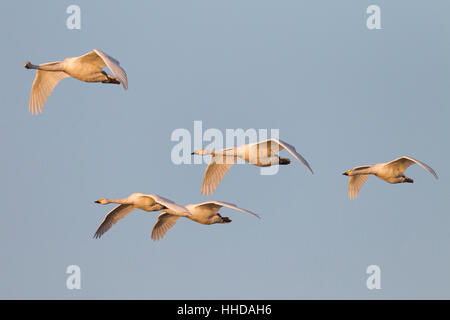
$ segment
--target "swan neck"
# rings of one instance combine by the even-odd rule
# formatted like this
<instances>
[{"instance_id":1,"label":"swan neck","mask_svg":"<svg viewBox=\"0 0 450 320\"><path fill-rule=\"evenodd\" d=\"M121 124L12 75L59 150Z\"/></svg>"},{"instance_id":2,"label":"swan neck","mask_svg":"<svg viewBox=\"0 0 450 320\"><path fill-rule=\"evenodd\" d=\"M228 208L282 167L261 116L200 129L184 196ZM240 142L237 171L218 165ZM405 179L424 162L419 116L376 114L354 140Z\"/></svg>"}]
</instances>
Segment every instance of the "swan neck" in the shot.
<instances>
[{"instance_id":1,"label":"swan neck","mask_svg":"<svg viewBox=\"0 0 450 320\"><path fill-rule=\"evenodd\" d=\"M126 198L124 199L106 199L108 203L127 204L131 204L129 200Z\"/></svg>"},{"instance_id":2,"label":"swan neck","mask_svg":"<svg viewBox=\"0 0 450 320\"><path fill-rule=\"evenodd\" d=\"M215 151L213 150L211 150L203 149L203 155L215 155Z\"/></svg>"},{"instance_id":3,"label":"swan neck","mask_svg":"<svg viewBox=\"0 0 450 320\"><path fill-rule=\"evenodd\" d=\"M64 71L61 62L55 62L51 63L47 63L36 66L30 64L30 68L45 71Z\"/></svg>"},{"instance_id":4,"label":"swan neck","mask_svg":"<svg viewBox=\"0 0 450 320\"><path fill-rule=\"evenodd\" d=\"M364 169L360 169L355 172L354 171L354 175L372 174L374 173L373 169L371 168L366 168Z\"/></svg>"}]
</instances>

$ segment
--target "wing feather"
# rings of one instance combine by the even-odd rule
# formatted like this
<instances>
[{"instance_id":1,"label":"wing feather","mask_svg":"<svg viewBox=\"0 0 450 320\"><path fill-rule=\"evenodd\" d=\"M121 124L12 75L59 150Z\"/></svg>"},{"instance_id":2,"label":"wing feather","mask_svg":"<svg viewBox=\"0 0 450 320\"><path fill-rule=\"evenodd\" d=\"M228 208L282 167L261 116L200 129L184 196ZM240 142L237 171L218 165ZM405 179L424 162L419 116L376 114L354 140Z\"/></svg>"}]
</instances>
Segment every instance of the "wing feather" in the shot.
<instances>
[{"instance_id":1,"label":"wing feather","mask_svg":"<svg viewBox=\"0 0 450 320\"><path fill-rule=\"evenodd\" d=\"M369 176L368 174L362 174L360 175L356 175L350 176L349 183L348 194L350 199L355 199L357 196L361 188L367 180Z\"/></svg>"},{"instance_id":2,"label":"wing feather","mask_svg":"<svg viewBox=\"0 0 450 320\"><path fill-rule=\"evenodd\" d=\"M401 157L396 159L386 164L386 166L390 166L398 170L399 174L403 174L404 171L410 166L414 164L417 164L422 167L430 173L437 179L438 179L438 177L435 171L430 167L426 164L411 157L403 156Z\"/></svg>"},{"instance_id":3,"label":"wing feather","mask_svg":"<svg viewBox=\"0 0 450 320\"><path fill-rule=\"evenodd\" d=\"M188 209L183 206L179 205L172 201L168 199L155 194L143 194L143 196L147 196L150 197L156 202L164 206L169 210L167 210L170 214L174 215L181 216L191 215L191 214ZM166 209L163 209L163 211L166 211Z\"/></svg>"},{"instance_id":4,"label":"wing feather","mask_svg":"<svg viewBox=\"0 0 450 320\"><path fill-rule=\"evenodd\" d=\"M118 78L122 85L125 90L127 90L128 86L127 75L125 71L120 65L119 61L118 61L105 53L97 49L94 49L93 52L95 52L103 61L106 65L112 72L114 76Z\"/></svg>"},{"instance_id":5,"label":"wing feather","mask_svg":"<svg viewBox=\"0 0 450 320\"><path fill-rule=\"evenodd\" d=\"M303 164L314 174L314 173L311 167L305 158L296 151L295 147L281 140L272 138L272 139L267 140L260 143L265 143L270 142L276 144L276 146L271 145L270 147L274 152L271 153L275 154L284 149L287 151L299 161Z\"/></svg>"},{"instance_id":6,"label":"wing feather","mask_svg":"<svg viewBox=\"0 0 450 320\"><path fill-rule=\"evenodd\" d=\"M32 85L29 104L29 111L33 114L37 114L42 111L43 106L54 89L59 82L63 79L70 76L64 72L63 72L36 70L36 75Z\"/></svg>"},{"instance_id":7,"label":"wing feather","mask_svg":"<svg viewBox=\"0 0 450 320\"><path fill-rule=\"evenodd\" d=\"M125 204L121 204L117 206L107 214L95 233L93 238L99 238L107 231L116 223L121 219L123 218L129 213L135 209L133 205Z\"/></svg>"},{"instance_id":8,"label":"wing feather","mask_svg":"<svg viewBox=\"0 0 450 320\"><path fill-rule=\"evenodd\" d=\"M206 195L213 194L218 185L221 181L229 169L234 163L234 158L227 157L225 163L217 163L215 157L211 157L210 162L205 172L204 178L202 183L202 187L201 194Z\"/></svg>"},{"instance_id":9,"label":"wing feather","mask_svg":"<svg viewBox=\"0 0 450 320\"><path fill-rule=\"evenodd\" d=\"M250 214L259 218L261 217L257 214L251 211L241 208L234 204L226 202L220 201L212 200L195 205L196 208L206 207L210 209L214 209L216 213L221 207L226 207L243 212Z\"/></svg>"},{"instance_id":10,"label":"wing feather","mask_svg":"<svg viewBox=\"0 0 450 320\"><path fill-rule=\"evenodd\" d=\"M154 241L156 241L162 239L169 229L173 227L176 223L179 217L179 216L174 215L164 212L158 216L158 219L154 226L152 230L151 237Z\"/></svg>"}]
</instances>

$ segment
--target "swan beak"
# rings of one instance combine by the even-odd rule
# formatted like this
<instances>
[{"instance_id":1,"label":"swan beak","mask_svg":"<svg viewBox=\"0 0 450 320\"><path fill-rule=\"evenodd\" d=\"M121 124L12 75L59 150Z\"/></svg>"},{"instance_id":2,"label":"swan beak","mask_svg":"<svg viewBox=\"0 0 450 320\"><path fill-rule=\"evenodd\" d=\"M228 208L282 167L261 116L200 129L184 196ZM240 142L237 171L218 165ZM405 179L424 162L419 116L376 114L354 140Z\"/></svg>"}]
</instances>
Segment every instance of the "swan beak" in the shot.
<instances>
[{"instance_id":1,"label":"swan beak","mask_svg":"<svg viewBox=\"0 0 450 320\"><path fill-rule=\"evenodd\" d=\"M349 170L345 172L344 171L343 175L348 176L349 175L349 171L351 170Z\"/></svg>"},{"instance_id":2,"label":"swan beak","mask_svg":"<svg viewBox=\"0 0 450 320\"><path fill-rule=\"evenodd\" d=\"M100 203L100 201L98 200L96 201L94 202L96 203Z\"/></svg>"},{"instance_id":3,"label":"swan beak","mask_svg":"<svg viewBox=\"0 0 450 320\"><path fill-rule=\"evenodd\" d=\"M30 67L30 62L28 61L27 60L24 67L27 69L31 68Z\"/></svg>"},{"instance_id":4,"label":"swan beak","mask_svg":"<svg viewBox=\"0 0 450 320\"><path fill-rule=\"evenodd\" d=\"M195 152L192 152L191 155L195 155Z\"/></svg>"}]
</instances>

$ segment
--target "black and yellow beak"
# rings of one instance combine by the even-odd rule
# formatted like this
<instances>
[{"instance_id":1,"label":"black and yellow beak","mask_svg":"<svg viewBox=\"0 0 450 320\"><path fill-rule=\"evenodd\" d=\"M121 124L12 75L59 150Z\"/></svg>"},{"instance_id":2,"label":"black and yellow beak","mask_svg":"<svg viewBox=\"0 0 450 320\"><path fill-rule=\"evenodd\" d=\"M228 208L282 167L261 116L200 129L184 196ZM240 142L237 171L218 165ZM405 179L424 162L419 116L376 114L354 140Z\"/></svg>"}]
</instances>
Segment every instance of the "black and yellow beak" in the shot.
<instances>
[{"instance_id":1,"label":"black and yellow beak","mask_svg":"<svg viewBox=\"0 0 450 320\"><path fill-rule=\"evenodd\" d=\"M349 170L343 173L342 174L346 176L350 175L349 174Z\"/></svg>"}]
</instances>

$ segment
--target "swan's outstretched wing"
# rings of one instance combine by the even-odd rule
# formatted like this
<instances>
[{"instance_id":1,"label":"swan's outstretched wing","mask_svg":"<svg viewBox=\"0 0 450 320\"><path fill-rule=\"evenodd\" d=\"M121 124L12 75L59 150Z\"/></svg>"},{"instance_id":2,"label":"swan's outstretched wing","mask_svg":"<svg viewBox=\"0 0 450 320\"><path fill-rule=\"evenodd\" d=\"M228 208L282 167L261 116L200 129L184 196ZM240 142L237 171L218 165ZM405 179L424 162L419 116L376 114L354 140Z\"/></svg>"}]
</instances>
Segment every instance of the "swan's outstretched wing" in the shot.
<instances>
[{"instance_id":1,"label":"swan's outstretched wing","mask_svg":"<svg viewBox=\"0 0 450 320\"><path fill-rule=\"evenodd\" d=\"M269 143L270 143L270 148L273 152L271 153L275 154L280 151L284 149L285 149L299 161L305 165L311 172L312 173L314 173L311 167L304 157L299 154L296 150L295 147L281 140L272 138L261 142L258 144Z\"/></svg>"},{"instance_id":2,"label":"swan's outstretched wing","mask_svg":"<svg viewBox=\"0 0 450 320\"><path fill-rule=\"evenodd\" d=\"M93 52L94 52L103 60L106 65L112 72L114 76L118 78L122 85L125 90L127 90L128 86L127 77L126 73L124 69L120 67L120 62L115 59L111 57L105 53L97 49L94 49Z\"/></svg>"},{"instance_id":3,"label":"swan's outstretched wing","mask_svg":"<svg viewBox=\"0 0 450 320\"><path fill-rule=\"evenodd\" d=\"M234 163L234 158L230 157L224 158L226 159L220 162L222 163L218 163L216 157L211 157L210 162L205 172L204 177L202 184L201 194L206 195L213 194L218 185L221 181L229 169Z\"/></svg>"},{"instance_id":4,"label":"swan's outstretched wing","mask_svg":"<svg viewBox=\"0 0 450 320\"><path fill-rule=\"evenodd\" d=\"M403 156L390 162L385 165L385 166L389 166L395 170L396 170L399 175L403 174L404 171L410 166L414 164L418 164L419 165L425 169L430 173L437 179L438 179L438 177L435 171L430 167L424 163L417 160L413 158L405 156Z\"/></svg>"},{"instance_id":5,"label":"swan's outstretched wing","mask_svg":"<svg viewBox=\"0 0 450 320\"><path fill-rule=\"evenodd\" d=\"M162 209L162 211L167 212L173 215L182 216L191 215L191 214L189 210L183 206L179 205L174 202L170 200L155 194L143 194L143 196L147 196L150 197L156 202L166 207L168 209Z\"/></svg>"},{"instance_id":6,"label":"swan's outstretched wing","mask_svg":"<svg viewBox=\"0 0 450 320\"><path fill-rule=\"evenodd\" d=\"M220 201L212 200L213 201L209 201L195 205L195 209L196 208L206 207L214 212L218 212L221 207L226 207L243 212L248 213L257 217L259 218L261 217L257 214L248 210L239 207L234 204Z\"/></svg>"},{"instance_id":7,"label":"swan's outstretched wing","mask_svg":"<svg viewBox=\"0 0 450 320\"><path fill-rule=\"evenodd\" d=\"M64 72L54 72L50 71L36 70L36 75L34 80L32 86L29 104L29 111L33 114L37 114L42 111L42 109L46 101L58 83L63 79L70 76Z\"/></svg>"},{"instance_id":8,"label":"swan's outstretched wing","mask_svg":"<svg viewBox=\"0 0 450 320\"><path fill-rule=\"evenodd\" d=\"M361 188L367 180L369 176L368 174L363 174L359 175L356 175L350 176L349 182L348 193L350 199L355 199L357 196Z\"/></svg>"},{"instance_id":9,"label":"swan's outstretched wing","mask_svg":"<svg viewBox=\"0 0 450 320\"><path fill-rule=\"evenodd\" d=\"M117 206L107 214L94 235L94 238L99 238L114 225L118 221L123 218L129 213L135 209L133 205L123 204L121 204Z\"/></svg>"},{"instance_id":10,"label":"swan's outstretched wing","mask_svg":"<svg viewBox=\"0 0 450 320\"><path fill-rule=\"evenodd\" d=\"M78 61L83 64L89 64L93 65L98 68L101 69L105 67L105 64L109 68L115 77L117 77L125 90L128 88L127 76L125 70L120 67L120 63L115 59L111 57L105 53L97 49L93 50L77 58Z\"/></svg>"},{"instance_id":11,"label":"swan's outstretched wing","mask_svg":"<svg viewBox=\"0 0 450 320\"><path fill-rule=\"evenodd\" d=\"M173 215L165 212L158 216L158 219L153 228L151 235L152 240L156 241L162 239L169 229L173 227L179 218L180 216Z\"/></svg>"}]
</instances>

